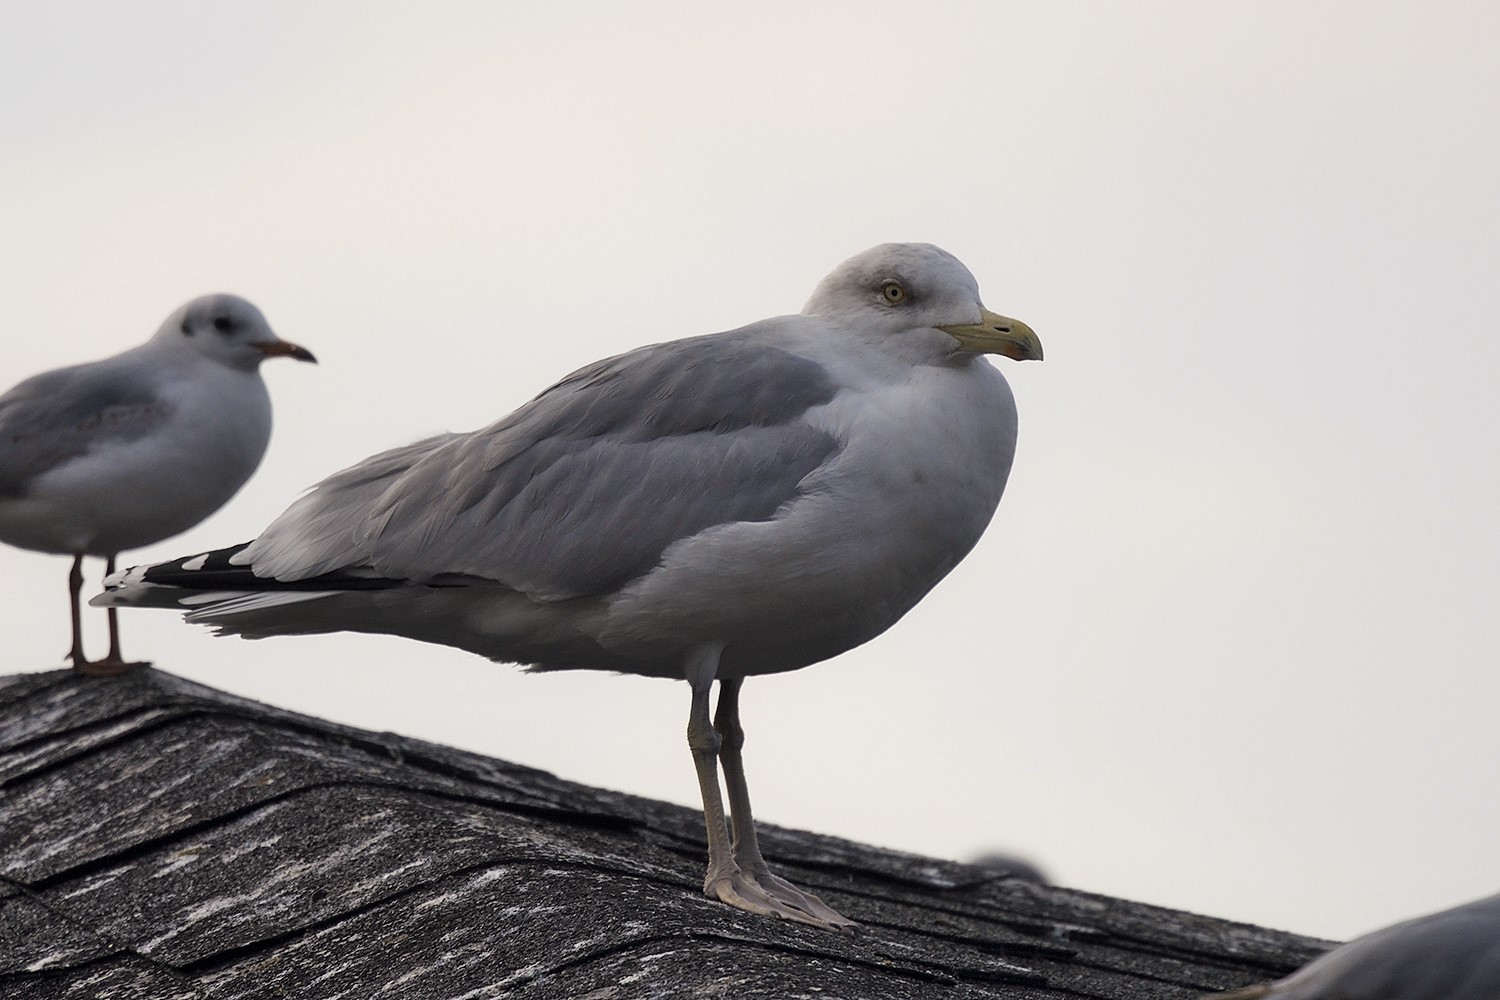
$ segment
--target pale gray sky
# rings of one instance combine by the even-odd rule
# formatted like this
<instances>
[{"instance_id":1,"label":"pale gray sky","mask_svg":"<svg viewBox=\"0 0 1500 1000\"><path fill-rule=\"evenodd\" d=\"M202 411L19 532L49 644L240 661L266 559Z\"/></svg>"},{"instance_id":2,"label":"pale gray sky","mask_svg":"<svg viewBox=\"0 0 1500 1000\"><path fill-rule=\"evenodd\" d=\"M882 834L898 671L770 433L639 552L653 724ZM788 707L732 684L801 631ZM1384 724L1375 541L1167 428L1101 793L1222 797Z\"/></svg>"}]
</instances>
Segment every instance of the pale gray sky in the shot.
<instances>
[{"instance_id":1,"label":"pale gray sky","mask_svg":"<svg viewBox=\"0 0 1500 1000\"><path fill-rule=\"evenodd\" d=\"M991 308L1029 321L1048 347L1043 365L1003 365L1021 407L1022 436L1009 494L978 550L887 636L834 661L746 685L747 762L763 819L944 857L1011 848L1072 886L1339 938L1500 887L1500 680L1497 614L1500 381L1500 155L1495 110L1500 7L1474 2L821 3L817 4L182 2L9 4L0 14L0 259L6 383L142 342L186 298L218 289L245 295L321 366L267 365L278 426L263 470L227 508L188 534L129 555L132 564L246 540L321 476L385 446L493 420L579 364L632 347L796 311L827 270L868 245L897 239L937 242L970 265ZM456 744L606 786L695 804L683 685L602 675L530 676L440 647L362 636L220 641L164 612L125 612L126 652L210 684L339 721ZM66 648L65 559L0 549L7 669L55 667Z\"/></svg>"}]
</instances>

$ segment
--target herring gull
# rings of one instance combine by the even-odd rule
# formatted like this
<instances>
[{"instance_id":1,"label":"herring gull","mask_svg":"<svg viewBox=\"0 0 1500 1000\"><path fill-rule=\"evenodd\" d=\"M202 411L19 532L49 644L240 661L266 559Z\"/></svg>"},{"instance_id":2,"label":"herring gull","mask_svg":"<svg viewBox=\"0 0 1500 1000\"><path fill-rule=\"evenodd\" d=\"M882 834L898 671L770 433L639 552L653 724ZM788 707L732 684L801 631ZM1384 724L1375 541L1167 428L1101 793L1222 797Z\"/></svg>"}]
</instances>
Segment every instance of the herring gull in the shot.
<instances>
[{"instance_id":1,"label":"herring gull","mask_svg":"<svg viewBox=\"0 0 1500 1000\"><path fill-rule=\"evenodd\" d=\"M0 397L0 541L20 548L74 556L69 579L72 642L68 657L77 671L106 674L132 667L122 657L115 609L108 610L110 648L103 660L89 661L82 650L80 599L83 556L104 556L109 575L119 552L157 542L193 527L227 502L251 476L268 445L272 410L258 365L270 356L315 360L306 349L277 338L256 306L240 298L221 294L196 298L173 313L147 343L106 359L45 372L27 379Z\"/></svg>"},{"instance_id":2,"label":"herring gull","mask_svg":"<svg viewBox=\"0 0 1500 1000\"><path fill-rule=\"evenodd\" d=\"M885 244L853 257L821 282L800 315L778 317L726 332L644 347L579 369L500 421L472 433L449 433L381 453L323 480L250 543L117 574L94 603L188 608L187 620L250 637L350 630L408 636L543 670L592 669L685 679L692 689L688 734L704 808L709 858L704 892L743 910L840 930L854 925L819 899L770 873L757 842L742 763L738 695L747 676L797 669L851 649L882 633L914 606L975 545L997 508L1013 459L1017 417L1009 385L983 354L1040 360L1042 345L1029 326L983 309L974 276L951 254L927 244ZM710 686L719 681L718 710L710 717Z\"/></svg>"}]
</instances>

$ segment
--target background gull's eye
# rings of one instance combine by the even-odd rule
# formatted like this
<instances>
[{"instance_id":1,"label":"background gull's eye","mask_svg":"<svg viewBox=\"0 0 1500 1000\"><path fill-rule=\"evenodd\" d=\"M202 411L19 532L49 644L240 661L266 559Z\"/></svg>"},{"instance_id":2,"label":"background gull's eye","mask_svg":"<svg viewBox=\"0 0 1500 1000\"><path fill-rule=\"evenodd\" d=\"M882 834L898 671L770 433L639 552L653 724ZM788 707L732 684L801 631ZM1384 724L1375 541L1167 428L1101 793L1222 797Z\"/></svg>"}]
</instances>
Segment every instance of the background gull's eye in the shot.
<instances>
[{"instance_id":1,"label":"background gull's eye","mask_svg":"<svg viewBox=\"0 0 1500 1000\"><path fill-rule=\"evenodd\" d=\"M222 334L226 334L232 331L234 326L233 321L228 316L217 316L212 320L212 324L215 330Z\"/></svg>"},{"instance_id":2,"label":"background gull's eye","mask_svg":"<svg viewBox=\"0 0 1500 1000\"><path fill-rule=\"evenodd\" d=\"M901 284L895 281L888 281L882 284L881 292L884 301L889 304L896 305L905 301L907 297L907 292Z\"/></svg>"}]
</instances>

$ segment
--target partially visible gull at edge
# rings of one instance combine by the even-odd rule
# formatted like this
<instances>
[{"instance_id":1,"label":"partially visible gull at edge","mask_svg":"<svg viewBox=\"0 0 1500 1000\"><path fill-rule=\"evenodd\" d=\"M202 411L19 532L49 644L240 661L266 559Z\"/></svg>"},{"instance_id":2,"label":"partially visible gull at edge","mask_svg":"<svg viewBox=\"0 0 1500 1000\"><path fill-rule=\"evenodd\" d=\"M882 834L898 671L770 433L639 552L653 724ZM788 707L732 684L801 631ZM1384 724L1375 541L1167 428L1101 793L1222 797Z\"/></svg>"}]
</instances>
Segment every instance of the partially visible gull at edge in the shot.
<instances>
[{"instance_id":1,"label":"partially visible gull at edge","mask_svg":"<svg viewBox=\"0 0 1500 1000\"><path fill-rule=\"evenodd\" d=\"M187 620L254 638L348 630L408 636L543 670L592 669L686 679L692 691L688 735L703 799L709 856L705 893L745 910L842 930L854 923L770 872L757 843L742 763L738 697L745 677L804 667L858 646L895 624L971 550L993 516L1009 475L1018 427L1011 389L983 354L1040 360L1042 346L1030 327L984 309L972 274L951 254L926 244L886 244L847 260L818 286L801 314L764 320L732 331L645 347L583 367L502 420L472 433L446 434L384 452L325 479L249 543L117 574L94 604L187 607ZM716 715L710 716L710 686L720 684Z\"/></svg>"},{"instance_id":2,"label":"partially visible gull at edge","mask_svg":"<svg viewBox=\"0 0 1500 1000\"><path fill-rule=\"evenodd\" d=\"M1500 895L1496 895L1383 928L1336 948L1279 981L1214 995L1204 1000L1500 1000Z\"/></svg>"},{"instance_id":3,"label":"partially visible gull at edge","mask_svg":"<svg viewBox=\"0 0 1500 1000\"><path fill-rule=\"evenodd\" d=\"M110 648L104 659L89 661L83 651L79 599L84 555L105 557L109 574L119 552L160 541L193 527L227 502L251 476L266 450L271 430L271 403L258 365L273 355L314 361L307 349L277 338L256 306L234 295L201 296L172 313L147 343L107 359L45 372L22 382L0 397L0 541L20 548L74 556L69 582L72 641L68 656L77 671L112 674L133 665L123 660L115 611L108 611Z\"/></svg>"}]
</instances>

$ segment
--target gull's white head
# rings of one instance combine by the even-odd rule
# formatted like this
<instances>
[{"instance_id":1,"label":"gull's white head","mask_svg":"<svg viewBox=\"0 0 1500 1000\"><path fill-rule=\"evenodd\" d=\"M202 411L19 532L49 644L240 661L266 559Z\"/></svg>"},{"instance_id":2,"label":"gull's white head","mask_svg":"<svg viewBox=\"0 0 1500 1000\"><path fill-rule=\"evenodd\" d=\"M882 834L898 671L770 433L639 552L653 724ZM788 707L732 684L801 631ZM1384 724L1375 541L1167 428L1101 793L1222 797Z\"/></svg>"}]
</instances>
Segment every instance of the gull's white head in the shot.
<instances>
[{"instance_id":1,"label":"gull's white head","mask_svg":"<svg viewBox=\"0 0 1500 1000\"><path fill-rule=\"evenodd\" d=\"M153 343L179 350L185 349L230 367L251 372L268 357L287 356L302 361L315 362L315 357L303 347L280 339L272 330L261 311L245 299L229 294L214 294L200 297L188 302L169 316L152 339Z\"/></svg>"},{"instance_id":2,"label":"gull's white head","mask_svg":"<svg viewBox=\"0 0 1500 1000\"><path fill-rule=\"evenodd\" d=\"M1024 323L984 309L975 278L958 259L935 245L916 243L893 243L877 246L845 261L820 283L802 313L889 333L941 331L945 337L933 340L948 353L995 353L1019 360L1042 359L1040 338Z\"/></svg>"}]
</instances>

